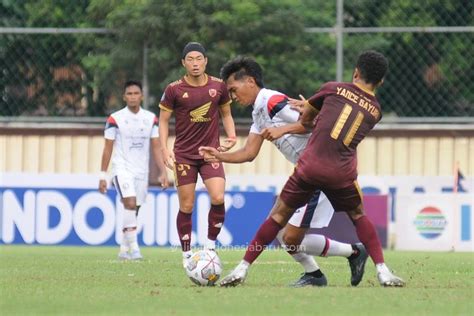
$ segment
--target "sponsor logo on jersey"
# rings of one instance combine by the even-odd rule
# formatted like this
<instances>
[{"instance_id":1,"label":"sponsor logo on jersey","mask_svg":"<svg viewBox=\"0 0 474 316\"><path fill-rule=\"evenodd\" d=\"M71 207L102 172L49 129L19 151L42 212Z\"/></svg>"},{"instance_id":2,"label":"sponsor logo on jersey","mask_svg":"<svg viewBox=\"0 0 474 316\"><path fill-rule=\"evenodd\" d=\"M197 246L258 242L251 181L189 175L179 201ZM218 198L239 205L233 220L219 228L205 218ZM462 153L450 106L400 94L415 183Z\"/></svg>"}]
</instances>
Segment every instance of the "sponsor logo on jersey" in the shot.
<instances>
[{"instance_id":1,"label":"sponsor logo on jersey","mask_svg":"<svg viewBox=\"0 0 474 316\"><path fill-rule=\"evenodd\" d=\"M190 120L197 123L200 122L207 122L211 120L211 118L204 117L208 112L212 103L211 102L205 103L207 104L202 105L195 109L190 112L191 119Z\"/></svg>"},{"instance_id":2,"label":"sponsor logo on jersey","mask_svg":"<svg viewBox=\"0 0 474 316\"><path fill-rule=\"evenodd\" d=\"M217 90L215 89L209 89L209 94L211 97L215 97L217 94Z\"/></svg>"},{"instance_id":3,"label":"sponsor logo on jersey","mask_svg":"<svg viewBox=\"0 0 474 316\"><path fill-rule=\"evenodd\" d=\"M189 96L187 92L185 92L182 96L183 100L185 98L189 98Z\"/></svg>"}]
</instances>

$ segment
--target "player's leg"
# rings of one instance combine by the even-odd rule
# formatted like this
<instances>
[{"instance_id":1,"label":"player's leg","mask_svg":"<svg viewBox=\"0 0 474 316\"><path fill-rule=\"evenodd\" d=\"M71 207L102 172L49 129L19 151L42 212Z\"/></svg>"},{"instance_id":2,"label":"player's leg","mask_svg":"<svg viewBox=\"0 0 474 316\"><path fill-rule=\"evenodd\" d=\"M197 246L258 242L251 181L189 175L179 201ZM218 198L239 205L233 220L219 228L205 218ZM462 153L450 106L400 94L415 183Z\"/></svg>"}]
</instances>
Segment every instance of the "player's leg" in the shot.
<instances>
[{"instance_id":1,"label":"player's leg","mask_svg":"<svg viewBox=\"0 0 474 316\"><path fill-rule=\"evenodd\" d=\"M206 163L200 166L199 171L210 197L211 203L210 209L208 215L208 237L207 235L206 249L215 250L217 237L219 234L224 223L225 217L225 207L224 203L225 185L225 177L222 163Z\"/></svg>"},{"instance_id":2,"label":"player's leg","mask_svg":"<svg viewBox=\"0 0 474 316\"><path fill-rule=\"evenodd\" d=\"M300 244L309 228L296 227L289 223L278 233L277 238L282 245L291 256L297 262L304 268L304 272L300 279L291 284L292 287L317 286L327 286L327 279L320 269L313 256L309 255L301 250Z\"/></svg>"},{"instance_id":3,"label":"player's leg","mask_svg":"<svg viewBox=\"0 0 474 316\"><path fill-rule=\"evenodd\" d=\"M192 256L191 246L192 224L192 213L194 205L195 194L195 190L197 179L197 167L187 161L182 160L178 160L180 158L176 158L179 162L175 162L175 181L177 188L179 203L179 209L176 221L178 234L182 248L183 266L185 267L188 259Z\"/></svg>"},{"instance_id":4,"label":"player's leg","mask_svg":"<svg viewBox=\"0 0 474 316\"><path fill-rule=\"evenodd\" d=\"M137 239L137 229L136 194L134 180L133 176L122 174L114 176L113 180L114 186L120 196L124 208L122 229L123 235L118 256L120 260L126 260L131 259L131 253L139 250Z\"/></svg>"},{"instance_id":5,"label":"player's leg","mask_svg":"<svg viewBox=\"0 0 474 316\"><path fill-rule=\"evenodd\" d=\"M351 283L354 287L359 284L363 277L365 264L368 256L363 244L349 244L330 239L323 235L315 234L308 234L296 238L292 235L302 234L297 230L291 227L310 228L320 228L327 227L333 216L334 210L329 200L321 191L317 190L307 205L297 210L290 220L288 226L289 228L283 237L285 244L292 245L293 248L312 256L320 256L324 257L335 256L341 256L348 259L351 270ZM311 277L303 275L302 279Z\"/></svg>"},{"instance_id":6,"label":"player's leg","mask_svg":"<svg viewBox=\"0 0 474 316\"><path fill-rule=\"evenodd\" d=\"M220 282L220 286L234 286L242 283L246 280L247 272L249 267L265 249L276 237L278 233L287 223L289 219L297 208L307 203L313 194L314 190L313 186L306 183L294 173L287 181L280 195L272 208L270 215L260 227L253 239L247 248L244 258L234 270Z\"/></svg>"},{"instance_id":7,"label":"player's leg","mask_svg":"<svg viewBox=\"0 0 474 316\"><path fill-rule=\"evenodd\" d=\"M141 205L142 205L146 202L146 198L148 189L148 177L135 177L134 181L135 187L136 196L135 203L136 217L138 220L138 216ZM138 246L138 242L136 241L131 243L130 260L142 260L143 258ZM135 240L137 235L137 229L135 229ZM134 205L132 200L132 204L129 205L130 207Z\"/></svg>"},{"instance_id":8,"label":"player's leg","mask_svg":"<svg viewBox=\"0 0 474 316\"><path fill-rule=\"evenodd\" d=\"M356 180L352 185L346 188L335 190L324 190L324 191L330 200L336 211L346 211L355 226L357 235L359 239L365 247L372 260L376 266L377 274L380 284L384 286L404 286L405 282L400 278L392 274L386 265L384 261L382 246L374 225L365 214L363 208L362 193Z\"/></svg>"}]
</instances>

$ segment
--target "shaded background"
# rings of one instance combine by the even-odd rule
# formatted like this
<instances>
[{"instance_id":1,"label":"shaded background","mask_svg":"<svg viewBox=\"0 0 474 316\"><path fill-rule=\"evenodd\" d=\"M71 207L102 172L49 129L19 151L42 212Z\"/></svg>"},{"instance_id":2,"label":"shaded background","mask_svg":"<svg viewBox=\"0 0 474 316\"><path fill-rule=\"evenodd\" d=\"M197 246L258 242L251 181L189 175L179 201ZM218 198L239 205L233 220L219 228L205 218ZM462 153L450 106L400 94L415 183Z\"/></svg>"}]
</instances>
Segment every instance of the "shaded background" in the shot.
<instances>
[{"instance_id":1,"label":"shaded background","mask_svg":"<svg viewBox=\"0 0 474 316\"><path fill-rule=\"evenodd\" d=\"M240 1L224 0L179 1L125 0L80 0L76 1L46 0L5 0L0 3L1 18L0 23L0 116L62 116L77 117L104 116L122 107L122 85L127 79L134 78L144 81L146 98L145 106L158 113L157 104L166 85L183 74L180 58L182 48L187 41L200 41L207 47L209 59L208 72L216 77L223 62L239 54L253 56L263 65L267 87L283 91L291 96L310 95L325 81L340 79L350 80L354 63L359 52L366 49L376 49L387 55L390 61L390 70L379 96L386 117L474 117L474 2L469 0L430 0L419 2L400 0L361 0L357 1L289 0ZM247 116L242 108L232 107L235 117ZM343 50L337 55L337 43Z\"/></svg>"}]
</instances>

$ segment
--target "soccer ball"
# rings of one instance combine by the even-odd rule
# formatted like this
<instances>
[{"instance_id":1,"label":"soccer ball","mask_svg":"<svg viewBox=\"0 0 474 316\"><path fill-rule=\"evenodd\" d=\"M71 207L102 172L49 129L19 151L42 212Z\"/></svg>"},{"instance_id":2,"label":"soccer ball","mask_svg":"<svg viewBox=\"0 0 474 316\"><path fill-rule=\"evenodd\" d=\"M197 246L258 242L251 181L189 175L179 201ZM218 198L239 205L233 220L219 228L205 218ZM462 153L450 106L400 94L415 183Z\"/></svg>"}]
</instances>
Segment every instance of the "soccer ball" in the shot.
<instances>
[{"instance_id":1,"label":"soccer ball","mask_svg":"<svg viewBox=\"0 0 474 316\"><path fill-rule=\"evenodd\" d=\"M191 281L196 284L200 286L213 286L219 278L222 272L222 266L219 257L215 251L205 250L200 250L192 255L187 264L186 268L186 272Z\"/></svg>"}]
</instances>

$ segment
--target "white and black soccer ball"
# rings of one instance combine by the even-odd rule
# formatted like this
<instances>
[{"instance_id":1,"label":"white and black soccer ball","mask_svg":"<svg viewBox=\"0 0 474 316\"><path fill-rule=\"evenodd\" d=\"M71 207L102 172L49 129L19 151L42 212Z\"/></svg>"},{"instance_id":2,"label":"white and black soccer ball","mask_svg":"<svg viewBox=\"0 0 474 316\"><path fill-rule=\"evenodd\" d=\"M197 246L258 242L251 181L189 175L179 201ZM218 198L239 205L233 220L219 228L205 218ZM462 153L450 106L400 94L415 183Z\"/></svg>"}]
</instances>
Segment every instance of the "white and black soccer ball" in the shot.
<instances>
[{"instance_id":1,"label":"white and black soccer ball","mask_svg":"<svg viewBox=\"0 0 474 316\"><path fill-rule=\"evenodd\" d=\"M191 281L196 284L200 286L213 286L219 278L222 272L222 265L220 259L215 251L205 250L200 250L192 255L188 262L186 266L186 272Z\"/></svg>"}]
</instances>

